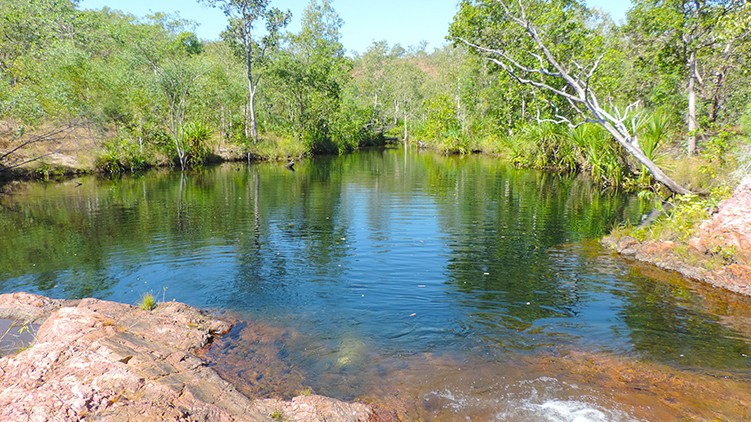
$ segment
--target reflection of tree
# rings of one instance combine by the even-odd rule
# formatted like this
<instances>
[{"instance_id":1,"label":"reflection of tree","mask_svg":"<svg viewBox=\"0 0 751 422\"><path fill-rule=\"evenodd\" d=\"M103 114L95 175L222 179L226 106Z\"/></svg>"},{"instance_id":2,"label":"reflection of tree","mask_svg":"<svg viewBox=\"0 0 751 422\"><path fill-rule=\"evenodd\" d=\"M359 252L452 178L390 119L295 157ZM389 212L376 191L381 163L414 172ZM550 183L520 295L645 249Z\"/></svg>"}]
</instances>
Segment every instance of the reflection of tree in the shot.
<instances>
[{"instance_id":1,"label":"reflection of tree","mask_svg":"<svg viewBox=\"0 0 751 422\"><path fill-rule=\"evenodd\" d=\"M449 282L460 293L458 300L469 306L477 324L496 331L498 327L515 330L526 330L542 318L569 317L575 315L581 296L579 283L571 270L562 271L556 246L602 235L615 223L627 219L634 211L629 201L619 195L604 195L588 185L567 177L547 174L498 168L498 164L476 160L474 169L466 165L441 164L430 176L432 189L441 207L440 217L443 231L448 233L447 245L452 251L448 262ZM576 262L567 264L573 267L585 264Z\"/></svg>"},{"instance_id":2,"label":"reflection of tree","mask_svg":"<svg viewBox=\"0 0 751 422\"><path fill-rule=\"evenodd\" d=\"M238 243L239 268L235 280L239 295L236 299L255 309L261 308L276 311L284 311L315 302L315 295L308 291L306 284L312 281L333 279L341 270L341 261L347 250L346 242L348 227L347 220L342 214L341 198L343 189L342 166L338 159L323 158L316 161L316 165L302 165L293 173L281 167L267 167L251 170L248 199L252 215L247 221L253 226L237 229L245 233Z\"/></svg>"},{"instance_id":3,"label":"reflection of tree","mask_svg":"<svg viewBox=\"0 0 751 422\"><path fill-rule=\"evenodd\" d=\"M675 362L680 365L725 368L749 367L748 358L744 357L751 355L751 347L734 331L720 324L717 318L703 311L703 298L697 295L686 287L668 283L659 283L641 276L633 276L634 283L622 316L629 329L630 337L635 349L646 357L659 361Z\"/></svg>"},{"instance_id":4,"label":"reflection of tree","mask_svg":"<svg viewBox=\"0 0 751 422\"><path fill-rule=\"evenodd\" d=\"M188 173L153 172L140 177L110 181L85 178L82 186L31 184L12 195L0 197L0 290L7 291L22 285L33 291L68 297L93 296L122 299L123 291L133 289L134 302L142 292L167 286L171 295L185 290L183 300L242 309L311 318L311 324L322 324L331 331L367 332L377 338L401 334L410 324L383 327L367 320L383 316L381 306L401 314L401 305L417 307L425 330L468 330L509 342L525 341L527 337L512 334L544 327L548 318L588 322L582 298L592 294L611 295L620 305L635 348L650 356L682 354L708 360L711 354L740 356L748 351L732 341L701 350L705 338L733 336L697 308L685 304L692 296L646 281L637 283L624 306L621 293L596 291L604 284L591 283L591 260L576 247L579 240L596 237L638 211L638 205L616 195L604 195L587 184L570 178L512 169L494 159L450 157L382 149L301 163L293 174L281 165L229 165ZM406 292L388 277L405 273L419 283L429 273L428 288ZM157 280L132 280L145 267ZM424 269L426 257L436 266L421 274L412 273L415 268ZM406 335L395 341L413 342L415 338ZM361 290L368 296L354 303ZM432 288L432 296L417 298Z\"/></svg>"},{"instance_id":5,"label":"reflection of tree","mask_svg":"<svg viewBox=\"0 0 751 422\"><path fill-rule=\"evenodd\" d=\"M183 212L183 199L186 181L186 177L185 172L181 172L180 175L179 187L177 196L176 211L177 216L176 225L178 231L182 231L184 229Z\"/></svg>"},{"instance_id":6,"label":"reflection of tree","mask_svg":"<svg viewBox=\"0 0 751 422\"><path fill-rule=\"evenodd\" d=\"M249 172L250 181L245 189L248 209L252 209L252 217L240 221L248 221L247 226L241 225L236 229L240 231L238 243L239 267L237 272L236 283L239 290L243 292L249 292L257 295L263 293L262 282L264 278L263 270L269 268L262 253L262 220L260 208L260 177L257 169L251 168ZM247 183L246 178L239 183Z\"/></svg>"}]
</instances>

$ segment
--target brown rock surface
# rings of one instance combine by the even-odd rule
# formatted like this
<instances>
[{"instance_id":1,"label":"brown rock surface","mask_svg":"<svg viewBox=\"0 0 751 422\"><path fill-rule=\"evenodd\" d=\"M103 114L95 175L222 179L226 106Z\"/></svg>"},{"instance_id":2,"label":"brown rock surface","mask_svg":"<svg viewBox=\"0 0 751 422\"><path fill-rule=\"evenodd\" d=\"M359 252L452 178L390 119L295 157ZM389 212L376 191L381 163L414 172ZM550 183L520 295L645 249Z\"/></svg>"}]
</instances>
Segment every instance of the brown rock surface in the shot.
<instances>
[{"instance_id":1,"label":"brown rock surface","mask_svg":"<svg viewBox=\"0 0 751 422\"><path fill-rule=\"evenodd\" d=\"M741 183L731 197L722 202L717 213L708 220L702 223L695 235L688 243L700 253L709 254L719 247L732 248L740 263L751 265L751 175Z\"/></svg>"},{"instance_id":2,"label":"brown rock surface","mask_svg":"<svg viewBox=\"0 0 751 422\"><path fill-rule=\"evenodd\" d=\"M230 329L230 324L207 316L189 306L178 303L161 303L152 311L146 311L127 305L93 299L84 299L77 303L66 303L28 294L0 295L0 310L6 318L32 319L51 313L36 332L36 341L27 350L0 359L0 421L28 420L35 421L96 419L101 420L185 420L230 421L236 420L345 421L367 420L372 412L367 405L343 402L320 396L297 397L290 401L248 398L223 379L194 353L209 344L214 336L225 333Z\"/></svg>"},{"instance_id":3,"label":"brown rock surface","mask_svg":"<svg viewBox=\"0 0 751 422\"><path fill-rule=\"evenodd\" d=\"M677 248L673 242L639 241L629 236L618 239L606 238L603 243L612 247L621 255L652 264L664 269L678 272L687 277L738 293L751 296L751 176L747 176L741 183L731 197L720 203L718 212L709 219L703 222L695 234L683 248Z\"/></svg>"}]
</instances>

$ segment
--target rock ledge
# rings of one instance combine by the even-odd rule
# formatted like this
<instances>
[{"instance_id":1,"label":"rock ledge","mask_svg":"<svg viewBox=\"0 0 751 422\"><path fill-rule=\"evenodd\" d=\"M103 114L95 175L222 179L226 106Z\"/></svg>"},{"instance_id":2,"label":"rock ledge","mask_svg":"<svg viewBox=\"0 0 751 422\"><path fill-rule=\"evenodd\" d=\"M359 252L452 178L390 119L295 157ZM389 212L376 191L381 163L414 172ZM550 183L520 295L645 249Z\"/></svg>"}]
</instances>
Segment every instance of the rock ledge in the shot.
<instances>
[{"instance_id":1,"label":"rock ledge","mask_svg":"<svg viewBox=\"0 0 751 422\"><path fill-rule=\"evenodd\" d=\"M366 421L372 416L372 409L364 404L348 403L321 396L301 396L288 401L248 398L223 379L194 353L209 344L215 336L228 332L230 324L204 314L184 304L172 302L160 304L151 312L123 304L93 299L65 302L23 293L0 295L0 318L41 323L29 348L17 354L0 358L0 421L26 420L37 421L90 419L120 421L131 420L247 421L281 420L294 421Z\"/></svg>"},{"instance_id":2,"label":"rock ledge","mask_svg":"<svg viewBox=\"0 0 751 422\"><path fill-rule=\"evenodd\" d=\"M623 237L619 239L608 237L603 240L604 244L614 249L621 255L641 261L653 264L661 268L678 272L687 277L738 293L751 296L751 175L742 181L731 197L720 203L718 211L709 219L703 222L688 243L679 245L673 242L639 241L631 237Z\"/></svg>"}]
</instances>

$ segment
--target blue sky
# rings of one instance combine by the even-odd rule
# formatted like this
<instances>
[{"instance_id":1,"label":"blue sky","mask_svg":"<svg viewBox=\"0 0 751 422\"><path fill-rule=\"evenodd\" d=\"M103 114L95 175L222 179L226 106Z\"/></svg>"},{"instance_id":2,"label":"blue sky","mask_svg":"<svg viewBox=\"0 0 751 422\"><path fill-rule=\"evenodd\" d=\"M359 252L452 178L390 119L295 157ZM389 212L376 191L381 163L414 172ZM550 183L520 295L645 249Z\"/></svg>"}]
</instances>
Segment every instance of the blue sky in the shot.
<instances>
[{"instance_id":1,"label":"blue sky","mask_svg":"<svg viewBox=\"0 0 751 422\"><path fill-rule=\"evenodd\" d=\"M456 11L458 0L381 0L377 1L357 0L334 0L333 5L345 23L342 29L342 42L349 52L363 52L375 40L386 40L391 44L400 43L405 47L419 44L423 40L427 41L430 49L443 44L447 29ZM152 12L179 12L180 16L198 23L197 34L201 39L215 40L226 25L226 19L220 11L191 0L82 0L80 4L82 8L99 9L105 6L123 11L142 17ZM626 11L630 6L630 0L587 0L588 6L606 9L616 21L624 20ZM299 27L300 18L309 0L272 0L272 5L293 11L293 21L289 29L295 30Z\"/></svg>"}]
</instances>

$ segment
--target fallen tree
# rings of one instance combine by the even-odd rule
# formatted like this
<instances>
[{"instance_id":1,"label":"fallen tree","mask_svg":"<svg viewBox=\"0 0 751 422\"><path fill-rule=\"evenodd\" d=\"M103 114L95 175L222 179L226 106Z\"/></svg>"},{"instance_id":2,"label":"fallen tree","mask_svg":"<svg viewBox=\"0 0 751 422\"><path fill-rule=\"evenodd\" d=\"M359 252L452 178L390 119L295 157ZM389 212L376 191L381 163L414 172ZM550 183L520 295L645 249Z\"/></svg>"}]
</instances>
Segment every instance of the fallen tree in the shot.
<instances>
[{"instance_id":1,"label":"fallen tree","mask_svg":"<svg viewBox=\"0 0 751 422\"><path fill-rule=\"evenodd\" d=\"M567 124L574 127L585 122L592 122L600 125L637 161L642 164L657 181L676 194L688 194L692 192L673 180L643 152L635 132L635 119L631 115L638 102L631 104L621 111L615 106L609 111L602 107L591 83L605 54L601 54L587 64L580 64L573 57L573 52L564 59L562 54L556 55L551 50L551 43L545 39L545 35L530 19L525 4L519 0L515 4L498 0L465 0L461 5L461 10L451 28L451 37L457 42L464 43L509 74L516 81L551 93L565 101L575 117L566 115L556 109L554 122ZM551 9L558 8L560 16L576 16L576 7L583 9L582 5L574 1L542 2L529 1L538 13L550 13ZM586 29L581 25L574 28L582 31L582 38L586 38ZM512 36L522 37L531 43L525 44ZM493 37L504 39L489 46ZM627 126L630 117L631 129ZM579 119L578 124L571 119ZM566 17L569 21L576 18Z\"/></svg>"}]
</instances>

